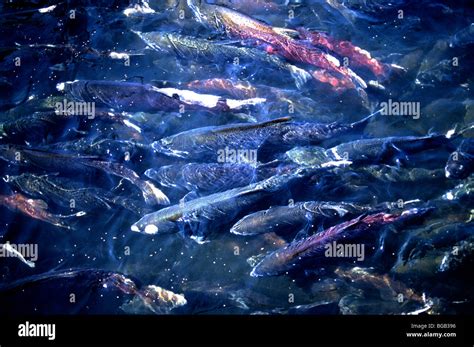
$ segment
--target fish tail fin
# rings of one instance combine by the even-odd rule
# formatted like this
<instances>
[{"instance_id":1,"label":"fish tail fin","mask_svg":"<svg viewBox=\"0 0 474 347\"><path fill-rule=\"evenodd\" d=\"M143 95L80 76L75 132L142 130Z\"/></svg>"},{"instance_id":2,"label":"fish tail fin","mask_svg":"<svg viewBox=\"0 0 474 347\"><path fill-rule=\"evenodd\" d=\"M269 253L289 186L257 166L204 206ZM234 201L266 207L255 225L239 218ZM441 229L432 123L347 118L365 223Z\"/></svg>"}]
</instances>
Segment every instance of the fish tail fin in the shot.
<instances>
[{"instance_id":1,"label":"fish tail fin","mask_svg":"<svg viewBox=\"0 0 474 347\"><path fill-rule=\"evenodd\" d=\"M150 181L140 181L142 182L138 185L142 192L145 202L149 205L157 205L155 204L164 205L169 205L170 201L168 197Z\"/></svg>"},{"instance_id":2,"label":"fish tail fin","mask_svg":"<svg viewBox=\"0 0 474 347\"><path fill-rule=\"evenodd\" d=\"M84 162L85 165L95 167L103 170L108 173L121 177L127 180L135 185L141 190L146 203L152 205L158 204L162 204L166 205L170 203L168 198L161 190L154 186L152 182L148 181L144 181L140 178L136 172L122 165L117 163L113 163L98 161L91 161L87 162Z\"/></svg>"}]
</instances>

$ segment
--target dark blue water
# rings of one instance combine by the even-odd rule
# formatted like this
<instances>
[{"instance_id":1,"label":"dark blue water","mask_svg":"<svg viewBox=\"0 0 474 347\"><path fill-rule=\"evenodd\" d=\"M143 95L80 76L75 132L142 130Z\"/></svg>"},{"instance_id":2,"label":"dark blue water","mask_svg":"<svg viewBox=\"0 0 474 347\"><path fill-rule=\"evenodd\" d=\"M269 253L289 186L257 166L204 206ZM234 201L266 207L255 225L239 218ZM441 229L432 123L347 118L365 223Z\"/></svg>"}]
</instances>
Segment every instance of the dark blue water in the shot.
<instances>
[{"instance_id":1,"label":"dark blue water","mask_svg":"<svg viewBox=\"0 0 474 347\"><path fill-rule=\"evenodd\" d=\"M394 64L403 68L379 80L382 89L370 85L364 90L335 91L326 85L310 81L299 89L289 74L257 61L233 64L216 58L205 61L149 49L135 32L163 31L238 46L243 43L196 21L184 1L41 1L3 2L0 6L0 122L8 122L49 110L66 97L56 86L60 83L77 80L100 80L175 85L184 88L189 81L220 78L249 83L260 91L259 97L272 92L278 96L256 107L235 112L194 110L130 111L126 117L143 130L97 118L70 121L38 141L18 140L2 134L1 144L14 144L34 148L60 148L63 142L83 139L90 144L102 139L131 140L146 144L197 127L267 120L290 115L298 122L353 122L379 109L387 100L413 102L421 106L419 115L385 115L374 118L363 131L351 136L333 138L322 145L326 147L359 138L440 134L465 128L473 122L472 72L474 35L474 13L467 2L434 1L280 1L217 1L273 26L317 30L360 47L384 64ZM92 209L85 216L67 219L72 229L61 228L0 206L0 241L4 243L38 245L38 258L33 268L14 257L0 257L0 303L0 313L155 313L129 293L102 285L109 272L125 274L142 285L156 285L186 297L187 305L160 313L275 314L399 314L413 312L450 313L472 312L473 213L472 178L452 179L444 177L444 165L460 141L448 148L440 146L389 164L395 170L442 170L441 177L364 179L359 166L351 173L306 181L250 207L253 212L294 202L311 200L360 203L374 206L379 203L418 200L435 209L418 223L382 228L367 248L373 250L364 261L338 259L324 264L315 263L295 273L264 277L250 277L252 257L274 251L297 237L305 237L334 225L330 220L285 238L271 233L254 236L237 236L228 231L241 216L228 217L228 223L213 232L206 243L199 244L184 234L148 235L131 231L130 226L146 214L117 207ZM115 176L80 172L65 174L0 160L1 194L27 193L8 183L8 178L23 173L50 174L68 177L81 187L99 187L118 196L136 199L149 213L165 206L146 206L135 186ZM164 157L154 153L131 153L131 161L124 160L126 152L119 150L101 157L123 163L144 178L145 170L191 160ZM44 195L50 213L65 215L77 212ZM189 190L166 187L154 182L176 205ZM366 70L353 68L366 82L377 79ZM70 269L86 269L82 275L56 276ZM126 59L111 59L111 52L128 54ZM72 292L77 298L73 304L69 299ZM48 280L37 280L42 273ZM457 186L459 194L449 192ZM373 170L382 173L382 165Z\"/></svg>"}]
</instances>

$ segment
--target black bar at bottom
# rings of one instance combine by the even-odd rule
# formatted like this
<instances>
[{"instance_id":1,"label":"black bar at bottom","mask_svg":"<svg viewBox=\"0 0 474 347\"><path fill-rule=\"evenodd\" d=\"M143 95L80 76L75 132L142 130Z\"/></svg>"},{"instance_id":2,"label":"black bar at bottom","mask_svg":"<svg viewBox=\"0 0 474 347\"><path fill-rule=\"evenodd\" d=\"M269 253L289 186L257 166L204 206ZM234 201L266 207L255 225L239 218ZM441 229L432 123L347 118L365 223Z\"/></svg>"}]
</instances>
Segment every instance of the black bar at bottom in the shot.
<instances>
[{"instance_id":1,"label":"black bar at bottom","mask_svg":"<svg viewBox=\"0 0 474 347\"><path fill-rule=\"evenodd\" d=\"M2 347L11 344L83 344L87 343L108 344L128 344L135 345L148 343L213 344L243 343L262 344L286 344L290 345L327 343L332 344L387 344L401 345L413 344L474 345L474 332L473 316L60 316L62 317L26 317L2 318L0 329L0 343ZM33 324L55 324L55 335L53 340L46 337L19 336L20 325L23 324L24 332ZM225 336L226 341L222 340L221 336Z\"/></svg>"}]
</instances>

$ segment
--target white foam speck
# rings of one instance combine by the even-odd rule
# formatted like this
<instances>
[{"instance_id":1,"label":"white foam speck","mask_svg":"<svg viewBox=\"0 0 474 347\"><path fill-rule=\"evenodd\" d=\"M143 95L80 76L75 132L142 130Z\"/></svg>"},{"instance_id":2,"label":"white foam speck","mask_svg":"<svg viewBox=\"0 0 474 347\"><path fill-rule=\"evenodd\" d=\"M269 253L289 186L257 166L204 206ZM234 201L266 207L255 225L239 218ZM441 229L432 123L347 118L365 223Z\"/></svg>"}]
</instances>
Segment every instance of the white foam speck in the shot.
<instances>
[{"instance_id":1,"label":"white foam speck","mask_svg":"<svg viewBox=\"0 0 474 347\"><path fill-rule=\"evenodd\" d=\"M66 83L67 84L72 84L76 82L78 82L78 80L73 80L75 81L70 81L58 83L56 86L56 89L59 91L64 91Z\"/></svg>"},{"instance_id":2,"label":"white foam speck","mask_svg":"<svg viewBox=\"0 0 474 347\"><path fill-rule=\"evenodd\" d=\"M208 94L201 94L188 90L184 90L173 88L162 88L152 87L153 90L166 95L170 97L178 96L181 102L193 105L199 105L208 108L212 108L216 107L219 101L223 100L229 108L236 109L246 105L254 105L265 102L267 100L263 98L253 98L241 100L227 99L223 99L219 96Z\"/></svg>"},{"instance_id":3,"label":"white foam speck","mask_svg":"<svg viewBox=\"0 0 474 347\"><path fill-rule=\"evenodd\" d=\"M144 232L147 234L156 234L158 232L158 228L157 226L152 224L149 224L145 227Z\"/></svg>"},{"instance_id":4,"label":"white foam speck","mask_svg":"<svg viewBox=\"0 0 474 347\"><path fill-rule=\"evenodd\" d=\"M453 196L452 192L448 192L445 194L445 198L448 200L453 200L454 198L454 194Z\"/></svg>"},{"instance_id":5,"label":"white foam speck","mask_svg":"<svg viewBox=\"0 0 474 347\"><path fill-rule=\"evenodd\" d=\"M129 55L126 53L111 52L109 55L110 58L115 59L120 59L124 60L129 59Z\"/></svg>"},{"instance_id":6,"label":"white foam speck","mask_svg":"<svg viewBox=\"0 0 474 347\"><path fill-rule=\"evenodd\" d=\"M123 122L126 126L132 128L138 132L140 133L142 132L141 128L136 125L125 119Z\"/></svg>"},{"instance_id":7,"label":"white foam speck","mask_svg":"<svg viewBox=\"0 0 474 347\"><path fill-rule=\"evenodd\" d=\"M446 134L446 138L448 138L448 139L452 137L455 133L455 129L453 129L449 130Z\"/></svg>"},{"instance_id":8,"label":"white foam speck","mask_svg":"<svg viewBox=\"0 0 474 347\"><path fill-rule=\"evenodd\" d=\"M344 160L338 160L336 161L329 161L325 163L322 164L321 167L334 167L347 165L351 165L352 163L352 161Z\"/></svg>"},{"instance_id":9,"label":"white foam speck","mask_svg":"<svg viewBox=\"0 0 474 347\"><path fill-rule=\"evenodd\" d=\"M266 99L264 98L253 98L249 99L241 100L227 99L226 101L227 105L232 109L240 108L240 107L248 105L254 105L262 103L266 101Z\"/></svg>"},{"instance_id":10,"label":"white foam speck","mask_svg":"<svg viewBox=\"0 0 474 347\"><path fill-rule=\"evenodd\" d=\"M123 11L123 14L128 17L128 16L136 14L146 14L155 13L155 11L149 6L148 2L142 0L141 4L136 4L133 6L128 8Z\"/></svg>"},{"instance_id":11,"label":"white foam speck","mask_svg":"<svg viewBox=\"0 0 474 347\"><path fill-rule=\"evenodd\" d=\"M58 5L53 5L51 6L39 9L38 12L41 13L45 13L53 11L57 6Z\"/></svg>"}]
</instances>

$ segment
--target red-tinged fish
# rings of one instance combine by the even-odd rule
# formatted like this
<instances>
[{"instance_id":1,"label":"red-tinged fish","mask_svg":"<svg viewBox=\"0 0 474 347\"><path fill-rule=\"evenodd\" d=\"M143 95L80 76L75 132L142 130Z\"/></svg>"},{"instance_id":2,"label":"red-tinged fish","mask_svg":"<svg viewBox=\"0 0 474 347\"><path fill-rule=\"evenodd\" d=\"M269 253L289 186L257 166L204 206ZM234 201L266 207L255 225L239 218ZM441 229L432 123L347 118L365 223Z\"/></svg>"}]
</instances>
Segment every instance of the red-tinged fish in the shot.
<instances>
[{"instance_id":1,"label":"red-tinged fish","mask_svg":"<svg viewBox=\"0 0 474 347\"><path fill-rule=\"evenodd\" d=\"M348 57L351 66L368 68L377 78L382 78L386 77L390 69L389 65L380 62L371 56L369 52L359 47L352 44L351 42L338 40L324 33L310 31L303 28L299 28L298 31L302 39L307 40L314 46L331 51L342 57Z\"/></svg>"},{"instance_id":2,"label":"red-tinged fish","mask_svg":"<svg viewBox=\"0 0 474 347\"><path fill-rule=\"evenodd\" d=\"M235 46L216 41L171 33L159 31L155 32L142 32L134 31L147 45L151 49L169 54L174 54L180 58L189 61L196 61L214 64L222 67L238 59L240 63L247 66L248 64L252 65L268 67L276 71L291 75L297 87L300 88L309 80L311 80L311 75L306 71L287 62L275 55L270 55L259 49L255 48ZM255 72L259 69L251 69Z\"/></svg>"},{"instance_id":3,"label":"red-tinged fish","mask_svg":"<svg viewBox=\"0 0 474 347\"><path fill-rule=\"evenodd\" d=\"M400 221L405 221L424 214L429 210L415 208L394 214L384 213L378 213L370 215L364 215L346 222L331 227L321 232L300 240L294 241L287 246L279 249L269 254L258 263L251 272L251 276L255 277L280 275L290 271L299 269L306 263L311 262L312 266L325 259L327 246L335 242L343 244L349 242L360 239L364 239L372 233L385 225Z\"/></svg>"},{"instance_id":4,"label":"red-tinged fish","mask_svg":"<svg viewBox=\"0 0 474 347\"><path fill-rule=\"evenodd\" d=\"M72 228L66 223L66 218L77 217L85 215L85 212L79 212L69 216L56 215L47 211L48 206L46 202L40 199L31 199L21 194L14 194L8 196L0 195L0 205L2 205L13 211L18 211L32 218L46 222L59 227L70 229Z\"/></svg>"},{"instance_id":5,"label":"red-tinged fish","mask_svg":"<svg viewBox=\"0 0 474 347\"><path fill-rule=\"evenodd\" d=\"M277 54L289 60L309 64L329 71L342 81L341 86L347 85L355 89L355 83L365 88L366 86L365 82L353 72L345 67L340 66L340 62L335 58L319 49L315 47L311 47L303 41L299 41L295 39L284 30L273 27L255 19L231 9L221 6L208 4L199 0L187 0L188 5L192 9L197 20L218 30L224 31L228 36L242 40L248 40L266 48L268 53Z\"/></svg>"}]
</instances>

